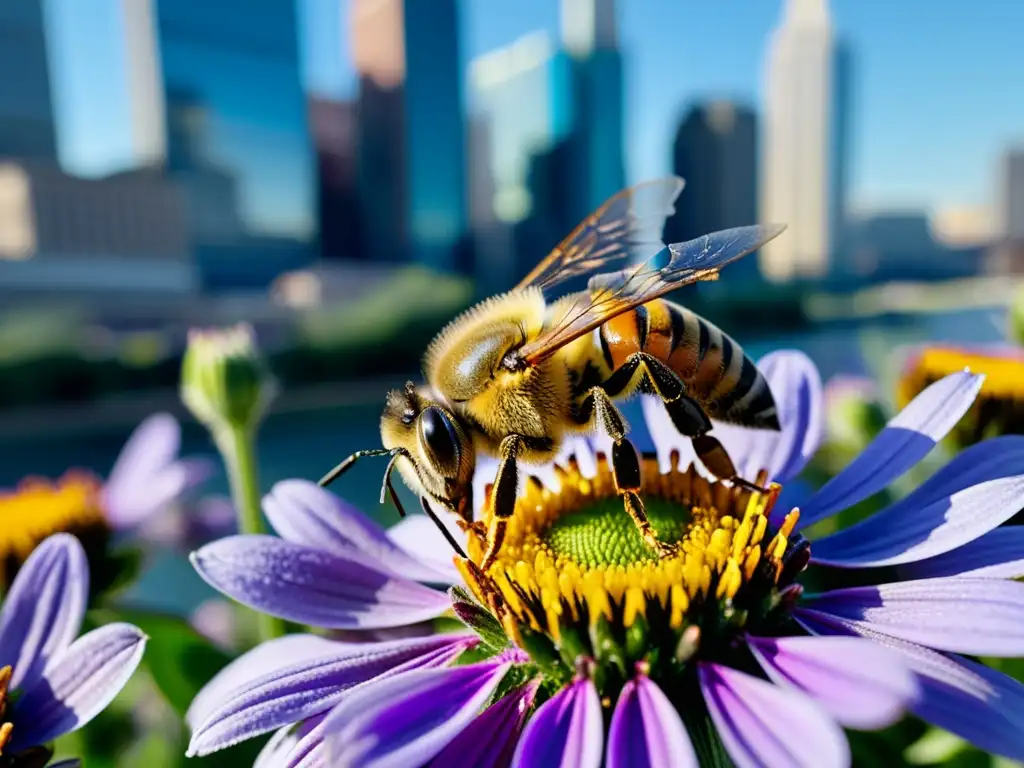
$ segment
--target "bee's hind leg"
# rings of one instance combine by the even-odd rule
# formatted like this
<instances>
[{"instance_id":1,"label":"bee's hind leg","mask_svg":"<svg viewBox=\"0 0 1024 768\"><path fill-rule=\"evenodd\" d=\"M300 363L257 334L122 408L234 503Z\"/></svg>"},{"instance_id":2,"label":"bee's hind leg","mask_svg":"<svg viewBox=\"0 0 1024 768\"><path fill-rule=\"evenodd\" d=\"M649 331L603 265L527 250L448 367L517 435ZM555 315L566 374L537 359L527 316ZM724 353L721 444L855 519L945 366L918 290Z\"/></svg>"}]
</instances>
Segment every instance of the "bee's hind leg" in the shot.
<instances>
[{"instance_id":1,"label":"bee's hind leg","mask_svg":"<svg viewBox=\"0 0 1024 768\"><path fill-rule=\"evenodd\" d=\"M508 519L514 514L516 503L518 484L518 476L517 459L522 439L519 435L510 435L503 439L499 447L501 458L495 481L491 490L488 526L486 537L487 546L480 568L486 573L495 560L504 540Z\"/></svg>"},{"instance_id":2,"label":"bee's hind leg","mask_svg":"<svg viewBox=\"0 0 1024 768\"><path fill-rule=\"evenodd\" d=\"M670 557L677 553L677 546L659 540L648 519L644 505L639 493L642 487L642 475L639 454L632 442L627 439L628 424L602 387L594 387L588 393L581 406L581 417L588 420L591 413L595 415L602 427L613 440L612 467L617 492L622 497L625 509L632 519L645 543L663 557Z\"/></svg>"}]
</instances>

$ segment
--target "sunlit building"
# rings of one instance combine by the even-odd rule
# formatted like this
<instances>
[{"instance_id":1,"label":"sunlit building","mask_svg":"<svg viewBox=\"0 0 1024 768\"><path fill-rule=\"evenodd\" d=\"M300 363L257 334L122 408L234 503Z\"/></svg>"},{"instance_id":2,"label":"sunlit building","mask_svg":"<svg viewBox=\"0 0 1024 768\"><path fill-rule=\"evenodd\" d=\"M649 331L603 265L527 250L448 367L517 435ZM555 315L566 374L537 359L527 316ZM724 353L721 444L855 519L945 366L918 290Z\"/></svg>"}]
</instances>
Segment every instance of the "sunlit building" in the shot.
<instances>
[{"instance_id":1,"label":"sunlit building","mask_svg":"<svg viewBox=\"0 0 1024 768\"><path fill-rule=\"evenodd\" d=\"M999 237L1009 241L1024 241L1024 146L1007 149L1002 155L999 166L999 178L997 194Z\"/></svg>"},{"instance_id":2,"label":"sunlit building","mask_svg":"<svg viewBox=\"0 0 1024 768\"><path fill-rule=\"evenodd\" d=\"M385 261L415 261L440 270L465 269L459 254L467 242L465 157L467 144L464 118L457 0L353 0L350 7L353 57L359 78L358 117L358 192L365 228L365 246L373 259Z\"/></svg>"},{"instance_id":3,"label":"sunlit building","mask_svg":"<svg viewBox=\"0 0 1024 768\"><path fill-rule=\"evenodd\" d=\"M841 249L845 206L847 135L850 77L849 51L835 37L825 0L786 0L782 24L771 33L767 54L762 146L761 207L762 221L788 224L788 231L761 249L762 272L773 281L825 277Z\"/></svg>"},{"instance_id":4,"label":"sunlit building","mask_svg":"<svg viewBox=\"0 0 1024 768\"><path fill-rule=\"evenodd\" d=\"M56 162L56 144L43 3L38 0L4 0L0 5L0 156L31 158Z\"/></svg>"},{"instance_id":5,"label":"sunlit building","mask_svg":"<svg viewBox=\"0 0 1024 768\"><path fill-rule=\"evenodd\" d=\"M295 0L230 1L207 5L157 0L152 21L159 56L158 71L162 85L167 171L185 189L191 239L207 286L225 288L266 285L281 271L301 266L312 259L316 216L314 153L307 120L307 105L301 79ZM144 19L134 29L145 29Z\"/></svg>"},{"instance_id":6,"label":"sunlit building","mask_svg":"<svg viewBox=\"0 0 1024 768\"><path fill-rule=\"evenodd\" d=\"M666 226L665 237L667 242L687 241L712 231L757 223L757 116L751 107L724 100L697 103L688 110L677 130L673 145L672 167L675 174L685 179L687 185L676 203L676 214ZM757 260L751 257L729 267L728 276L732 285L738 279L752 279L758 276ZM708 287L718 288L709 282Z\"/></svg>"},{"instance_id":7,"label":"sunlit building","mask_svg":"<svg viewBox=\"0 0 1024 768\"><path fill-rule=\"evenodd\" d=\"M625 186L624 142L624 89L622 52L619 47L615 0L561 0L561 27L562 45L572 61L575 124L573 134L570 160L578 179L578 193L573 201L571 217L580 219Z\"/></svg>"},{"instance_id":8,"label":"sunlit building","mask_svg":"<svg viewBox=\"0 0 1024 768\"><path fill-rule=\"evenodd\" d=\"M319 228L320 253L324 258L367 259L369 255L363 245L361 212L359 207L356 173L356 155L358 144L356 105L353 101L339 101L315 97L309 99L309 121L317 158L317 205Z\"/></svg>"}]
</instances>

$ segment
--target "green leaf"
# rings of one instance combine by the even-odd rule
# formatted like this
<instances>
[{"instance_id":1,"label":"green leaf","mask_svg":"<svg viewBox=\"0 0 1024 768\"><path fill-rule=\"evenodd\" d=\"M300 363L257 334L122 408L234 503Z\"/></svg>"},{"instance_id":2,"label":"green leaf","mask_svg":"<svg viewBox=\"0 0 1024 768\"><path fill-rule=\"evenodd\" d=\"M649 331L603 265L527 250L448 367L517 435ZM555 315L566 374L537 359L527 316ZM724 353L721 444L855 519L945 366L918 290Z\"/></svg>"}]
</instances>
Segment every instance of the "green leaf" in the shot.
<instances>
[{"instance_id":1,"label":"green leaf","mask_svg":"<svg viewBox=\"0 0 1024 768\"><path fill-rule=\"evenodd\" d=\"M183 716L197 693L211 678L231 661L232 657L197 632L187 621L180 617L137 610L118 610L114 613L117 620L129 622L136 625L149 636L143 663L164 696L179 716Z\"/></svg>"},{"instance_id":2,"label":"green leaf","mask_svg":"<svg viewBox=\"0 0 1024 768\"><path fill-rule=\"evenodd\" d=\"M449 591L455 613L462 622L479 636L482 642L495 651L500 651L508 647L510 641L502 626L490 612L476 601L464 588L457 586L452 586Z\"/></svg>"}]
</instances>

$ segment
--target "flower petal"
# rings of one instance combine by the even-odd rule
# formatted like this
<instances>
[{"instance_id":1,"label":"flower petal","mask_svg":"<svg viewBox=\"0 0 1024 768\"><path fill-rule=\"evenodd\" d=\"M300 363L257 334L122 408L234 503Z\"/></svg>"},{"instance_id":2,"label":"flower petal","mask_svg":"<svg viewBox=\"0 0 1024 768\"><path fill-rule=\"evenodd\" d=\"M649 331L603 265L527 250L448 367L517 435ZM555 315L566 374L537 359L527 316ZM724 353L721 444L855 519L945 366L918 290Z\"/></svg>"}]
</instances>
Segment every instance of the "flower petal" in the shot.
<instances>
[{"instance_id":1,"label":"flower petal","mask_svg":"<svg viewBox=\"0 0 1024 768\"><path fill-rule=\"evenodd\" d=\"M600 768L603 749L603 720L600 700L593 682L588 678L583 678L566 687L542 705L529 720L517 747L513 762L514 768L528 768L534 766L544 766L552 768Z\"/></svg>"},{"instance_id":2,"label":"flower petal","mask_svg":"<svg viewBox=\"0 0 1024 768\"><path fill-rule=\"evenodd\" d=\"M180 425L171 414L162 412L149 416L133 431L124 445L108 476L108 482L114 484L135 484L135 478L157 474L176 460L180 446Z\"/></svg>"},{"instance_id":3,"label":"flower petal","mask_svg":"<svg viewBox=\"0 0 1024 768\"><path fill-rule=\"evenodd\" d=\"M960 419L972 404L985 376L960 372L945 377L927 388L902 410L853 462L809 499L801 510L801 525L805 527L851 506L882 490L925 457Z\"/></svg>"},{"instance_id":4,"label":"flower petal","mask_svg":"<svg viewBox=\"0 0 1024 768\"><path fill-rule=\"evenodd\" d=\"M693 746L677 711L659 687L644 675L640 675L628 682L621 691L611 722L608 740L607 768L658 768L669 765L686 768L699 765Z\"/></svg>"},{"instance_id":5,"label":"flower petal","mask_svg":"<svg viewBox=\"0 0 1024 768\"><path fill-rule=\"evenodd\" d=\"M1014 526L997 528L959 548L928 559L910 563L900 567L899 576L905 579L918 579L953 576L1014 579L1024 577L1024 526Z\"/></svg>"},{"instance_id":6,"label":"flower petal","mask_svg":"<svg viewBox=\"0 0 1024 768\"><path fill-rule=\"evenodd\" d=\"M213 463L204 459L177 460L180 444L180 426L171 414L159 413L144 420L129 437L108 477L103 490L105 516L117 530L131 527L164 508L184 492L209 478L215 469Z\"/></svg>"},{"instance_id":7,"label":"flower petal","mask_svg":"<svg viewBox=\"0 0 1024 768\"><path fill-rule=\"evenodd\" d=\"M852 624L940 650L977 655L1008 657L1024 656L1024 583L984 578L938 578L835 590L805 599L803 604L814 611L849 620Z\"/></svg>"},{"instance_id":8,"label":"flower petal","mask_svg":"<svg viewBox=\"0 0 1024 768\"><path fill-rule=\"evenodd\" d=\"M815 542L812 551L815 562L844 567L870 567L894 565L915 561L954 550L999 526L1024 507L1024 437L1012 436L977 444L959 455L944 468L908 496L861 522Z\"/></svg>"},{"instance_id":9,"label":"flower petal","mask_svg":"<svg viewBox=\"0 0 1024 768\"><path fill-rule=\"evenodd\" d=\"M325 638L309 634L289 635L264 642L235 659L222 669L199 691L186 712L185 721L193 730L203 723L222 703L245 691L252 681L291 665L329 656L335 652L338 644Z\"/></svg>"},{"instance_id":10,"label":"flower petal","mask_svg":"<svg viewBox=\"0 0 1024 768\"><path fill-rule=\"evenodd\" d=\"M780 686L794 686L810 696L844 726L865 730L883 728L897 721L919 693L914 676L897 653L866 640L841 637L826 638L800 636L776 638L748 638L748 646L770 678Z\"/></svg>"},{"instance_id":11,"label":"flower petal","mask_svg":"<svg viewBox=\"0 0 1024 768\"><path fill-rule=\"evenodd\" d=\"M362 563L338 557L327 552L264 535L242 535L223 539L203 547L191 556L192 563L201 576L216 589L249 607L299 623L328 628L351 629L372 629L407 625L434 618L451 607L446 594L371 568Z\"/></svg>"},{"instance_id":12,"label":"flower petal","mask_svg":"<svg viewBox=\"0 0 1024 768\"><path fill-rule=\"evenodd\" d=\"M969 741L983 750L1005 756L1018 761L1024 761L1024 685L1002 673L958 656L950 656L858 626L847 620L797 609L796 616L805 628L817 634L851 634L860 635L901 654L905 662L916 674L922 692L911 708L918 717Z\"/></svg>"},{"instance_id":13,"label":"flower petal","mask_svg":"<svg viewBox=\"0 0 1024 768\"><path fill-rule=\"evenodd\" d=\"M94 630L82 636L48 666L43 676L22 690L22 695L15 704L14 720L16 724L12 739L12 751L47 742L81 727L90 721L106 707L127 683L141 660L147 637L135 626L125 623L112 623Z\"/></svg>"},{"instance_id":14,"label":"flower petal","mask_svg":"<svg viewBox=\"0 0 1024 768\"><path fill-rule=\"evenodd\" d=\"M486 709L471 722L428 764L429 768L446 768L457 765L461 768L488 768L508 765L514 753L515 747L536 691L536 685L530 684L506 695Z\"/></svg>"},{"instance_id":15,"label":"flower petal","mask_svg":"<svg viewBox=\"0 0 1024 768\"><path fill-rule=\"evenodd\" d=\"M323 742L324 731L323 722L327 715L325 713L308 719L297 725L287 726L277 731L261 750L252 768L328 768L326 748Z\"/></svg>"},{"instance_id":16,"label":"flower petal","mask_svg":"<svg viewBox=\"0 0 1024 768\"><path fill-rule=\"evenodd\" d=\"M849 766L851 759L848 743L842 730L823 710L805 695L791 688L784 688L727 667L701 662L697 667L700 683L709 712L725 748L739 768L759 768L763 766L807 766L811 768L824 768L828 766Z\"/></svg>"},{"instance_id":17,"label":"flower petal","mask_svg":"<svg viewBox=\"0 0 1024 768\"><path fill-rule=\"evenodd\" d=\"M411 514L386 530L388 538L410 555L444 578L444 583L453 584L462 584L462 578L454 564L452 547L438 528L425 514ZM455 526L449 524L445 517L439 517L453 537L465 547L466 535Z\"/></svg>"},{"instance_id":18,"label":"flower petal","mask_svg":"<svg viewBox=\"0 0 1024 768\"><path fill-rule=\"evenodd\" d=\"M33 685L48 664L70 646L78 635L86 608L89 588L89 571L85 553L80 541L70 534L58 533L48 538L34 550L16 576L0 610L0 665L14 665L10 688L14 690Z\"/></svg>"},{"instance_id":19,"label":"flower petal","mask_svg":"<svg viewBox=\"0 0 1024 768\"><path fill-rule=\"evenodd\" d=\"M417 767L429 761L476 717L509 668L509 664L490 661L471 665L440 669L419 670L393 676L366 686L351 695L331 713L326 722L328 752L334 764L378 768L385 765L390 768Z\"/></svg>"},{"instance_id":20,"label":"flower petal","mask_svg":"<svg viewBox=\"0 0 1024 768\"><path fill-rule=\"evenodd\" d=\"M797 476L817 450L824 432L822 382L816 366L804 353L794 350L781 350L764 355L757 363L775 398L780 425L780 431L750 429L715 421L714 432L731 456L741 476L753 478L761 468L769 470L770 478L783 483ZM666 414L660 399L648 396L643 398L644 417L656 447L661 468L664 472L671 468L670 453L676 450L680 456L680 467L697 461L690 439L681 435Z\"/></svg>"},{"instance_id":21,"label":"flower petal","mask_svg":"<svg viewBox=\"0 0 1024 768\"><path fill-rule=\"evenodd\" d=\"M429 582L446 581L446 576L411 556L389 539L384 528L351 505L314 483L303 480L287 480L275 484L270 492L263 500L263 507L269 521L281 537L288 541L324 550L343 558L363 563L378 570L385 570L412 580Z\"/></svg>"},{"instance_id":22,"label":"flower petal","mask_svg":"<svg viewBox=\"0 0 1024 768\"><path fill-rule=\"evenodd\" d=\"M194 727L187 756L206 755L245 740L324 712L337 703L347 690L403 665L423 666L448 663L472 643L469 635L440 635L382 643L331 643L331 653L289 664L262 675L255 675L244 684L221 698L218 706L210 707L201 724Z\"/></svg>"}]
</instances>

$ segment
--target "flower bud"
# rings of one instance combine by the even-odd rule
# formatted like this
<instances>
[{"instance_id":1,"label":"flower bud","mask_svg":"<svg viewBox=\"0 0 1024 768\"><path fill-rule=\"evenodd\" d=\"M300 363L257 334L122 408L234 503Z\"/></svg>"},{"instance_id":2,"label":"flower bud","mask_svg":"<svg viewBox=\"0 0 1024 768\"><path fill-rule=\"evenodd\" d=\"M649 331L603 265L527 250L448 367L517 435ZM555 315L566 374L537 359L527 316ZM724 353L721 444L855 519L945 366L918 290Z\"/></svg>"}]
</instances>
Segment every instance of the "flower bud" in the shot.
<instances>
[{"instance_id":1,"label":"flower bud","mask_svg":"<svg viewBox=\"0 0 1024 768\"><path fill-rule=\"evenodd\" d=\"M182 400L195 417L214 432L223 427L251 430L256 427L276 392L276 385L257 348L253 329L245 323L226 329L190 330L188 345L182 362L181 391Z\"/></svg>"}]
</instances>

